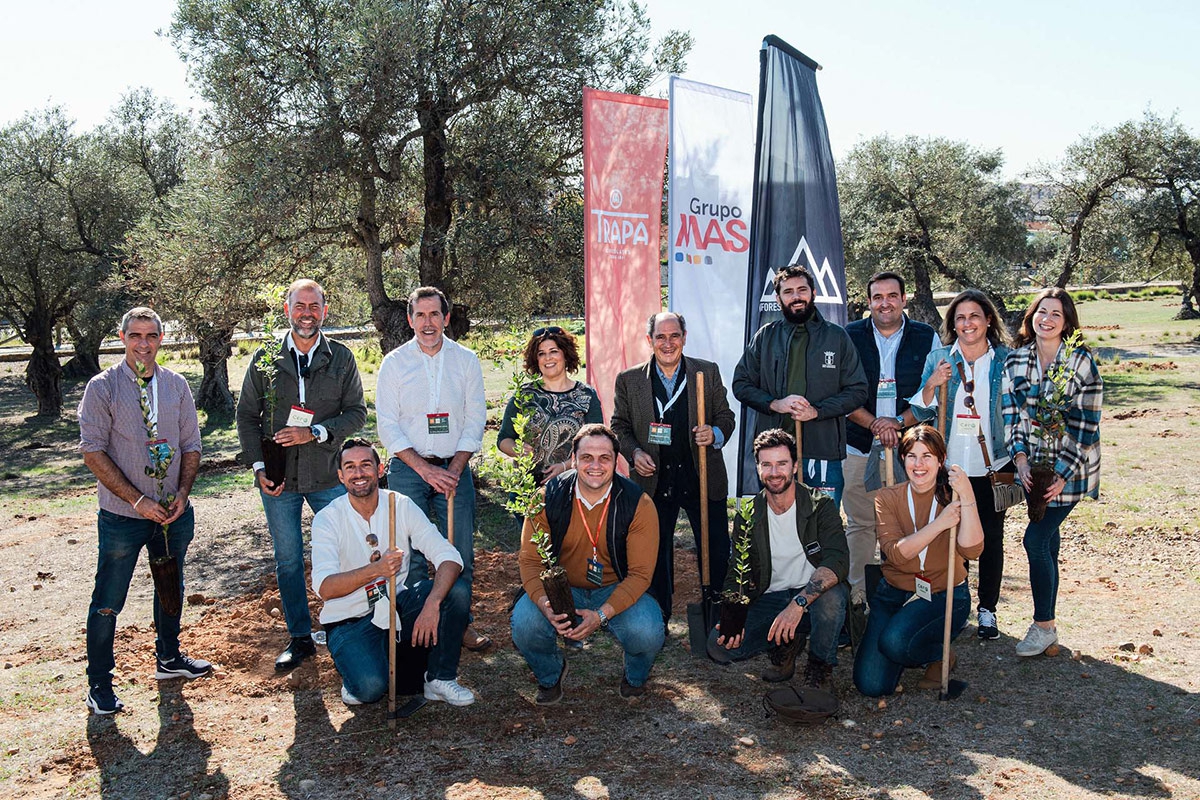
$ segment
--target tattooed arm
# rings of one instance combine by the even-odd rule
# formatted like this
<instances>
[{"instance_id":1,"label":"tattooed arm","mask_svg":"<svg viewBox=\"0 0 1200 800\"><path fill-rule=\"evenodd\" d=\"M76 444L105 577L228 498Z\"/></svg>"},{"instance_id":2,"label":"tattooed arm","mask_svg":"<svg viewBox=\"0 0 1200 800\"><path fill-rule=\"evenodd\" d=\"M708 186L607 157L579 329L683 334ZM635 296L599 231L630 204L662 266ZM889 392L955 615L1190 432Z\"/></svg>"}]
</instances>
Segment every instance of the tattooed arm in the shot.
<instances>
[{"instance_id":1,"label":"tattooed arm","mask_svg":"<svg viewBox=\"0 0 1200 800\"><path fill-rule=\"evenodd\" d=\"M826 591L835 586L839 582L835 573L827 567L819 567L805 587L799 593L807 598L809 606Z\"/></svg>"}]
</instances>

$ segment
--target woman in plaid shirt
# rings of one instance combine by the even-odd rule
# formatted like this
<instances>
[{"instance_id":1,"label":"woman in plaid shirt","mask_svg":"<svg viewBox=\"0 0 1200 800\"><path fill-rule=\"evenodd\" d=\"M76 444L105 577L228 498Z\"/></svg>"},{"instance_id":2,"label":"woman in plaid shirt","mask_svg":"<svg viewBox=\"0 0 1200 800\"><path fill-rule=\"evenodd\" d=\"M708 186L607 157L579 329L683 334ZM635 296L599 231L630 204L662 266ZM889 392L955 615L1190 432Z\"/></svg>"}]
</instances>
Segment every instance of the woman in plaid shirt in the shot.
<instances>
[{"instance_id":1,"label":"woman in plaid shirt","mask_svg":"<svg viewBox=\"0 0 1200 800\"><path fill-rule=\"evenodd\" d=\"M1019 656L1036 656L1057 642L1055 609L1058 587L1059 526L1084 496L1098 497L1100 462L1099 424L1101 413L1103 383L1090 352L1081 343L1068 354L1062 344L1080 327L1074 302L1065 290L1052 286L1039 293L1025 313L1016 347L1006 360L1003 384L1003 404L1007 443L1019 478L1028 493L1032 489L1031 462L1048 457L1053 465L1055 477L1045 496L1049 504L1042 521L1028 524L1023 541L1029 560L1030 583L1034 601L1034 619L1024 639L1015 648ZM1055 390L1047 375L1058 364L1066 365L1065 424L1056 441L1042 443L1033 423L1040 403Z\"/></svg>"}]
</instances>

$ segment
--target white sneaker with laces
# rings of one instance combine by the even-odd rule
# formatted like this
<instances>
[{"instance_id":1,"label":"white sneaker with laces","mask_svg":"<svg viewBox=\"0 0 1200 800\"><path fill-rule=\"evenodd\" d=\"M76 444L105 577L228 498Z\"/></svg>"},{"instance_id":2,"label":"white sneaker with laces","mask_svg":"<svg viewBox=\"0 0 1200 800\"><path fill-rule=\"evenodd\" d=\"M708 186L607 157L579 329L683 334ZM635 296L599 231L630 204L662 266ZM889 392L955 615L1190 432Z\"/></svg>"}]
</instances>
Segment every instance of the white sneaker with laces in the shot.
<instances>
[{"instance_id":1,"label":"white sneaker with laces","mask_svg":"<svg viewBox=\"0 0 1200 800\"><path fill-rule=\"evenodd\" d=\"M362 701L350 693L344 683L341 689L341 697L344 704L348 706L358 706L363 704Z\"/></svg>"},{"instance_id":2,"label":"white sneaker with laces","mask_svg":"<svg viewBox=\"0 0 1200 800\"><path fill-rule=\"evenodd\" d=\"M447 680L427 680L424 684L424 698L433 701L443 701L453 706L466 706L472 704L476 699L474 694L468 689L459 684L456 679Z\"/></svg>"},{"instance_id":3,"label":"white sneaker with laces","mask_svg":"<svg viewBox=\"0 0 1200 800\"><path fill-rule=\"evenodd\" d=\"M1023 657L1029 657L1042 654L1046 649L1058 641L1056 630L1044 628L1032 622L1024 639L1016 645L1016 655Z\"/></svg>"}]
</instances>

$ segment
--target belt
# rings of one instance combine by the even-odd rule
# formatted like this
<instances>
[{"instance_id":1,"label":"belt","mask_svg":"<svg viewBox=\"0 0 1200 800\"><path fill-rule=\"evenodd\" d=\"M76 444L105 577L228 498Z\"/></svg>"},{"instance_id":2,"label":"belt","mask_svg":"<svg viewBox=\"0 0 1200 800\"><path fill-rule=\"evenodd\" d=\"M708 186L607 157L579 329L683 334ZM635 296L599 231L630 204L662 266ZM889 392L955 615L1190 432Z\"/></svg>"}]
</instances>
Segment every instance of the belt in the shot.
<instances>
[{"instance_id":1,"label":"belt","mask_svg":"<svg viewBox=\"0 0 1200 800\"><path fill-rule=\"evenodd\" d=\"M426 456L422 456L423 460L434 466L444 467L449 465L453 458L448 457Z\"/></svg>"}]
</instances>

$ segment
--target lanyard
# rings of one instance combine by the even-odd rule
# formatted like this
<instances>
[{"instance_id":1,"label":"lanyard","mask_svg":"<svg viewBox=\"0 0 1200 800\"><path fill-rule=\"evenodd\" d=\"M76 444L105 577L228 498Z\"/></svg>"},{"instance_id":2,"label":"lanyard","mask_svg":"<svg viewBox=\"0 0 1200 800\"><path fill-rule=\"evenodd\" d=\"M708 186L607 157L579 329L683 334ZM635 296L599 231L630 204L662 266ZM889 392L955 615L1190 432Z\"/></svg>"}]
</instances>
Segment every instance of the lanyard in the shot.
<instances>
[{"instance_id":1,"label":"lanyard","mask_svg":"<svg viewBox=\"0 0 1200 800\"><path fill-rule=\"evenodd\" d=\"M916 519L911 482L907 489L907 499L910 516L914 524L914 536L918 530L916 523ZM937 502L936 497L931 499L931 506L927 525L932 523L935 519ZM926 557L928 549L928 544L919 554L920 569L922 573L924 572Z\"/></svg>"},{"instance_id":2,"label":"lanyard","mask_svg":"<svg viewBox=\"0 0 1200 800\"><path fill-rule=\"evenodd\" d=\"M656 396L655 400L659 413L659 420L662 421L665 417L665 413L672 407L682 394L686 387L686 375L681 375L678 387L673 395L664 406Z\"/></svg>"},{"instance_id":3,"label":"lanyard","mask_svg":"<svg viewBox=\"0 0 1200 800\"><path fill-rule=\"evenodd\" d=\"M604 525L611 498L611 494L605 500L601 516L594 537L590 527L588 524L581 499L577 496L576 501L580 516L589 540L593 547L593 558L598 559L598 544L601 533L604 529Z\"/></svg>"},{"instance_id":4,"label":"lanyard","mask_svg":"<svg viewBox=\"0 0 1200 800\"><path fill-rule=\"evenodd\" d=\"M442 386L442 379L445 362L445 342L436 356L427 356L417 348L419 356L422 360L429 386L429 402L428 413L436 413L440 411L440 397ZM432 361L437 361L436 378L433 369Z\"/></svg>"}]
</instances>

